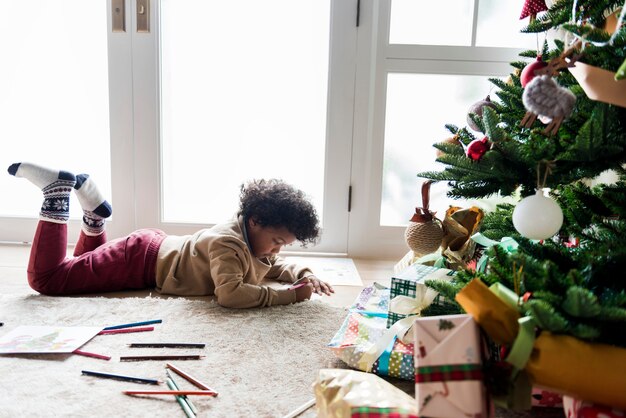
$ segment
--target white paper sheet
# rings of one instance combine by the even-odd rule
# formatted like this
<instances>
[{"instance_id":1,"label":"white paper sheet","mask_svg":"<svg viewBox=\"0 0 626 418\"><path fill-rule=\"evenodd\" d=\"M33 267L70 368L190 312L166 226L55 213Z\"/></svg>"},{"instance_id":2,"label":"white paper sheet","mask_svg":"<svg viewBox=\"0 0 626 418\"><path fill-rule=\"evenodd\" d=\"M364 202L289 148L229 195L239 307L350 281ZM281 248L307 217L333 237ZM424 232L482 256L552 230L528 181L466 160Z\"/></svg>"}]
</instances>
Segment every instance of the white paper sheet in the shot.
<instances>
[{"instance_id":1,"label":"white paper sheet","mask_svg":"<svg viewBox=\"0 0 626 418\"><path fill-rule=\"evenodd\" d=\"M104 327L76 327L54 326L19 326L0 337L0 354L31 353L70 353L79 348L101 331Z\"/></svg>"},{"instance_id":2,"label":"white paper sheet","mask_svg":"<svg viewBox=\"0 0 626 418\"><path fill-rule=\"evenodd\" d=\"M363 283L352 259L348 258L318 257L305 257L289 256L284 259L289 262L304 266L309 267L317 277L333 286L363 286Z\"/></svg>"}]
</instances>

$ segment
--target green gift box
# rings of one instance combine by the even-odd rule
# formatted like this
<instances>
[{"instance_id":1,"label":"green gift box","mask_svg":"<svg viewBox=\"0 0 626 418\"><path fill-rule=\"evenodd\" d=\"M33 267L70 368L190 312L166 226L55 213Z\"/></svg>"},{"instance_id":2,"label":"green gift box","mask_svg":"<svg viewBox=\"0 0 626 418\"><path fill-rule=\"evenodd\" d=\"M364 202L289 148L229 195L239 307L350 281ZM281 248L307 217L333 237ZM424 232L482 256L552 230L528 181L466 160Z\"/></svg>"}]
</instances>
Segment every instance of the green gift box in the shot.
<instances>
[{"instance_id":1,"label":"green gift box","mask_svg":"<svg viewBox=\"0 0 626 418\"><path fill-rule=\"evenodd\" d=\"M390 301L387 325L388 329L397 321L411 315L418 315L420 311L428 306L436 300L436 303L443 303L443 298L439 297L438 293L432 289L428 288L424 283L428 280L441 280L450 281L456 272L450 269L442 268L416 263L407 267L392 277L390 291Z\"/></svg>"}]
</instances>

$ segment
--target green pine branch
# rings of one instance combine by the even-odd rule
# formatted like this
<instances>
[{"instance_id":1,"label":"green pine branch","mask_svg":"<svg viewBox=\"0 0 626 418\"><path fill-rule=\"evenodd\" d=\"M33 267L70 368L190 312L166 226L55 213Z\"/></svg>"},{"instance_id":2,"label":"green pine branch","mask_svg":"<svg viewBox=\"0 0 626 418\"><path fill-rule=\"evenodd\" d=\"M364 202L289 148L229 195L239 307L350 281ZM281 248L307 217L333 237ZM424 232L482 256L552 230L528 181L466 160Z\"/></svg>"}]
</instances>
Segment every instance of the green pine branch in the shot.
<instances>
[{"instance_id":1,"label":"green pine branch","mask_svg":"<svg viewBox=\"0 0 626 418\"><path fill-rule=\"evenodd\" d=\"M556 82L573 93L576 99L573 111L563 122L554 136L543 134L545 126L539 119L529 129L519 124L526 113L522 98L524 91L519 76L529 60L536 57L537 51L531 50L520 53L521 59L511 63L511 73L507 80L493 78L489 81L494 85L495 109L484 108L482 118L470 115L493 146L477 162L466 157L464 148L478 137L463 126L445 125L464 146L442 142L433 146L444 153L437 159L444 167L441 171L421 173L417 176L448 183L450 197L476 199L493 195L525 197L534 194L538 185L551 188L550 194L563 209L564 221L558 236L538 242L519 236L512 222L513 205L499 205L484 217L481 232L495 241L507 236L516 239L520 245L515 253L509 253L497 245L483 251L488 261L486 273L459 271L454 284L444 285L434 284L450 302L465 282L476 276L489 285L498 282L525 296L521 311L533 317L540 328L578 338L626 347L626 277L626 210L626 108L590 99L585 90L567 69L553 76ZM610 37L603 29L606 16L623 5L623 0L591 0L577 3L576 19L571 19L573 0L559 0L522 31L536 33L558 28L595 42L586 44L578 61L615 72L626 58L626 24L613 36L611 44L604 44ZM570 45L556 39L551 47L545 41L540 52L546 62L560 55ZM611 168L618 176L617 183L588 186L588 180ZM552 168L544 181L537 173L537 167L544 167L547 161L552 162ZM571 237L578 239L579 245L570 248L563 244Z\"/></svg>"}]
</instances>

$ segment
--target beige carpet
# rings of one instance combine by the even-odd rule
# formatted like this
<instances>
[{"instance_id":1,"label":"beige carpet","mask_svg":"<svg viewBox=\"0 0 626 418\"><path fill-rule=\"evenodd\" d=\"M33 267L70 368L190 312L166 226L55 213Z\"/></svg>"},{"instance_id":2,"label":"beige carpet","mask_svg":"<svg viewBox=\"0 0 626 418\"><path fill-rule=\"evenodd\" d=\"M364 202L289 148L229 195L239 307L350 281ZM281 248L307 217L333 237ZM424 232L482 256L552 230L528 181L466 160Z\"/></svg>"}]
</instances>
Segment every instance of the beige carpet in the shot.
<instances>
[{"instance_id":1,"label":"beige carpet","mask_svg":"<svg viewBox=\"0 0 626 418\"><path fill-rule=\"evenodd\" d=\"M113 356L107 361L75 355L0 355L0 417L28 416L33 417L153 417L185 416L173 396L130 397L122 394L123 390L167 388L165 384L157 386L97 378L81 375L83 369L161 379L165 379L165 361L120 362L118 357L127 355L170 354L173 349L153 348L128 348L127 344L133 342L202 342L207 344L204 350L175 349L176 353L204 354L203 360L171 361L218 391L218 398L198 397L192 398L202 417L281 417L313 397L311 386L319 368L341 366L326 346L340 325L345 315L344 311L316 301L264 309L234 310L222 308L210 301L155 297L137 298L59 298L36 295L0 295L0 336L20 325L105 326L152 319L163 319L152 332L98 336L83 346L83 350ZM195 388L182 379L178 379L179 386L185 389ZM315 416L313 409L306 416Z\"/></svg>"}]
</instances>

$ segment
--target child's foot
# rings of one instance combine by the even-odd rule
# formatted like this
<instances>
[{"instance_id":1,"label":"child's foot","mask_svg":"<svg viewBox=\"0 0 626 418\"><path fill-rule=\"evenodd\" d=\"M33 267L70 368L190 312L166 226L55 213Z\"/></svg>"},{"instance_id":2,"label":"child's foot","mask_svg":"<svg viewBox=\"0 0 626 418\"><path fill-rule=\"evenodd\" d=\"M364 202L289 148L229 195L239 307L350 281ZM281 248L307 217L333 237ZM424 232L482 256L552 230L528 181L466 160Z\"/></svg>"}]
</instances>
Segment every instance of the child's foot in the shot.
<instances>
[{"instance_id":1,"label":"child's foot","mask_svg":"<svg viewBox=\"0 0 626 418\"><path fill-rule=\"evenodd\" d=\"M71 172L55 170L29 163L24 162L22 163L14 163L8 169L9 174L19 177L25 178L42 190L44 195L44 201L41 208L40 215L40 219L56 223L66 223L69 218L69 197L72 189L76 182L76 178Z\"/></svg>"},{"instance_id":2,"label":"child's foot","mask_svg":"<svg viewBox=\"0 0 626 418\"><path fill-rule=\"evenodd\" d=\"M82 230L88 235L100 235L104 230L104 219L108 218L112 213L112 207L104 198L98 189L94 181L90 178L88 174L80 174L76 176L76 183L74 187L79 201L83 210L83 217Z\"/></svg>"},{"instance_id":3,"label":"child's foot","mask_svg":"<svg viewBox=\"0 0 626 418\"><path fill-rule=\"evenodd\" d=\"M21 163L13 163L7 170L12 176L25 178L38 187L43 190L45 188L58 181L64 181L71 182L73 186L76 179L74 175L66 171L54 170L31 163L23 162Z\"/></svg>"}]
</instances>

